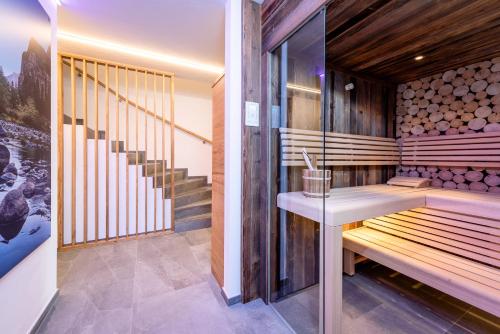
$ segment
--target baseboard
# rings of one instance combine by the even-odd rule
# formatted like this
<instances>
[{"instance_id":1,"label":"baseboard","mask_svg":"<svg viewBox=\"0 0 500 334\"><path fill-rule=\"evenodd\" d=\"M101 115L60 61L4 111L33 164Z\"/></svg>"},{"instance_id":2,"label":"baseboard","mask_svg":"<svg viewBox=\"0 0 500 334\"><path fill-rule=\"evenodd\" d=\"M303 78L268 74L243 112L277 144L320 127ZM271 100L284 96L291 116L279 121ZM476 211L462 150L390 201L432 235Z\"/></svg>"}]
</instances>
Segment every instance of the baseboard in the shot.
<instances>
[{"instance_id":1,"label":"baseboard","mask_svg":"<svg viewBox=\"0 0 500 334\"><path fill-rule=\"evenodd\" d=\"M221 288L221 294L223 297L227 305L230 306L241 302L241 295L233 296L235 297L228 298L223 288Z\"/></svg>"},{"instance_id":2,"label":"baseboard","mask_svg":"<svg viewBox=\"0 0 500 334\"><path fill-rule=\"evenodd\" d=\"M36 334L43 322L53 309L56 301L59 294L59 290L58 288L44 309L34 324L29 332L31 334Z\"/></svg>"}]
</instances>

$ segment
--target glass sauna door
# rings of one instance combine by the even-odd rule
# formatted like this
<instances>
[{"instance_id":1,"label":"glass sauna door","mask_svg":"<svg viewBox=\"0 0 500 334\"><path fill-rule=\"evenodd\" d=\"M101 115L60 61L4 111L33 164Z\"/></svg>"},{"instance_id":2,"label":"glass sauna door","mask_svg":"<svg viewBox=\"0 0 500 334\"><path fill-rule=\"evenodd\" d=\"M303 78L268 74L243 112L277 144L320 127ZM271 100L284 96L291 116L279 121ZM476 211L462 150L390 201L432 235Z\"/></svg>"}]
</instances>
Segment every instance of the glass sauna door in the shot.
<instances>
[{"instance_id":1,"label":"glass sauna door","mask_svg":"<svg viewBox=\"0 0 500 334\"><path fill-rule=\"evenodd\" d=\"M328 176L324 171L322 156L324 148L324 104L323 93L324 87L325 45L324 40L325 32L324 11L313 18L281 45L271 54L270 95L271 118L270 123L270 185L269 278L268 285L271 304L297 333L323 333L320 315L323 311L322 292L322 254L324 235L321 222L324 214L324 191L329 192L329 186L321 186L329 183ZM297 213L295 200L311 206L313 212L309 212L308 218ZM310 160L310 166L306 163L306 159Z\"/></svg>"}]
</instances>

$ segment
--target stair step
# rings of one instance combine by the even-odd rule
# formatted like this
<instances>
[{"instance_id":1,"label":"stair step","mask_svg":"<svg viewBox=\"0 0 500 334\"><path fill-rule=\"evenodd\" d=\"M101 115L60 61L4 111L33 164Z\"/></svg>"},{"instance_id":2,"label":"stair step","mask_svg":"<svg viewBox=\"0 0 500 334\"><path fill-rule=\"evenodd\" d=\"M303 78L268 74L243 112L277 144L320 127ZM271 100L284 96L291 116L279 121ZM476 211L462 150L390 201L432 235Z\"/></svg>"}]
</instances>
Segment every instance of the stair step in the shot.
<instances>
[{"instance_id":1,"label":"stair step","mask_svg":"<svg viewBox=\"0 0 500 334\"><path fill-rule=\"evenodd\" d=\"M209 185L204 187L198 188L194 190L180 194L176 194L175 203L175 207L181 207L191 203L213 198L212 197L212 189L211 185Z\"/></svg>"},{"instance_id":2,"label":"stair step","mask_svg":"<svg viewBox=\"0 0 500 334\"><path fill-rule=\"evenodd\" d=\"M161 160L156 160L156 164L154 160L148 160L147 165L147 173L148 177L150 177L154 175L155 164L156 166L156 171L157 175L162 175L163 164ZM185 173L185 177L187 177L187 169L185 168L177 168L174 170L179 171L184 171ZM166 172L170 172L170 167L168 167L168 165L166 161L165 162L165 170ZM145 176L146 170L146 165L147 164L143 163L143 174L141 175Z\"/></svg>"},{"instance_id":3,"label":"stair step","mask_svg":"<svg viewBox=\"0 0 500 334\"><path fill-rule=\"evenodd\" d=\"M203 177L190 177L186 179L184 179L178 182L175 182L175 190L176 196L181 194L187 192L191 191L195 189L205 187L207 184L207 177L205 176ZM164 188L164 198L170 198L170 184Z\"/></svg>"},{"instance_id":4,"label":"stair step","mask_svg":"<svg viewBox=\"0 0 500 334\"><path fill-rule=\"evenodd\" d=\"M65 114L63 118L63 123L69 125L73 124L72 123L72 117L68 115ZM90 139L95 139L95 133L93 129L89 128L87 128L87 138ZM98 139L105 139L105 131L99 129L98 134ZM76 125L84 125L84 120L76 117L75 122L76 120Z\"/></svg>"},{"instance_id":5,"label":"stair step","mask_svg":"<svg viewBox=\"0 0 500 334\"><path fill-rule=\"evenodd\" d=\"M160 170L157 170L157 176L158 177L154 178L153 174L152 174L148 176L153 177L153 187L157 188L161 188L163 183L163 175ZM187 171L183 169L176 169L174 172L174 178L176 182L178 182L185 179L186 177ZM168 168L165 172L165 185L166 185L171 183L171 172Z\"/></svg>"},{"instance_id":6,"label":"stair step","mask_svg":"<svg viewBox=\"0 0 500 334\"><path fill-rule=\"evenodd\" d=\"M207 213L199 215L187 217L178 219L175 220L175 232L184 232L198 229L207 228L211 226L211 213Z\"/></svg>"},{"instance_id":7,"label":"stair step","mask_svg":"<svg viewBox=\"0 0 500 334\"><path fill-rule=\"evenodd\" d=\"M136 164L136 152L138 156L137 164L142 165L143 161L144 163L145 151L137 151L139 152L133 151L129 151L127 156L128 158L128 164L131 165Z\"/></svg>"},{"instance_id":8,"label":"stair step","mask_svg":"<svg viewBox=\"0 0 500 334\"><path fill-rule=\"evenodd\" d=\"M211 198L203 201L194 202L181 207L175 207L175 218L178 219L195 216L211 212L212 202Z\"/></svg>"},{"instance_id":9,"label":"stair step","mask_svg":"<svg viewBox=\"0 0 500 334\"><path fill-rule=\"evenodd\" d=\"M125 144L124 141L118 141L119 151L117 152L122 153L126 152L125 151L124 144ZM116 142L117 141L113 140L111 142L111 151L114 153L116 153Z\"/></svg>"}]
</instances>

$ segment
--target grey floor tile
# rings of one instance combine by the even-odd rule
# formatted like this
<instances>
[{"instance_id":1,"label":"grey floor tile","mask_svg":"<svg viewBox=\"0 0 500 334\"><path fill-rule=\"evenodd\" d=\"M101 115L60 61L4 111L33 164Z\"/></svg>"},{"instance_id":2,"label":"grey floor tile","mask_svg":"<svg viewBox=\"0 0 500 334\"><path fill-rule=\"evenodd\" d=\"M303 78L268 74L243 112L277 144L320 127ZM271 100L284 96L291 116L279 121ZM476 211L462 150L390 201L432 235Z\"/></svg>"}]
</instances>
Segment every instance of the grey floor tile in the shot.
<instances>
[{"instance_id":1,"label":"grey floor tile","mask_svg":"<svg viewBox=\"0 0 500 334\"><path fill-rule=\"evenodd\" d=\"M58 265L60 294L53 310L44 321L38 333L50 334L67 333L160 333L164 334L201 333L269 333L274 334L289 333L288 329L270 307L259 301L227 307L215 282L210 273L210 228L185 233L156 236L135 240L128 240L92 247L66 251L58 253Z\"/></svg>"}]
</instances>

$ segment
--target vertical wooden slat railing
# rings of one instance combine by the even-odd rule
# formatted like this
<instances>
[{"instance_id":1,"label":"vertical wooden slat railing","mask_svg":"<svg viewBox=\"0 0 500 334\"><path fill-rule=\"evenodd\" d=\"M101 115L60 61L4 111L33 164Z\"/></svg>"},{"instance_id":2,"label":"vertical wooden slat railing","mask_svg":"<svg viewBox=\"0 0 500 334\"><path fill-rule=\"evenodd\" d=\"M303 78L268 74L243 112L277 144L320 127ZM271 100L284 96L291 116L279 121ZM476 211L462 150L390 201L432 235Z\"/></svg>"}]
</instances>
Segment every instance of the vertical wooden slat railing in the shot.
<instances>
[{"instance_id":1,"label":"vertical wooden slat railing","mask_svg":"<svg viewBox=\"0 0 500 334\"><path fill-rule=\"evenodd\" d=\"M170 179L171 201L171 225L173 230L175 230L175 173L174 175L175 167L175 129L174 96L174 79L173 75L170 79L170 130L171 152L171 168Z\"/></svg>"},{"instance_id":2,"label":"vertical wooden slat railing","mask_svg":"<svg viewBox=\"0 0 500 334\"><path fill-rule=\"evenodd\" d=\"M125 128L126 132L125 139L125 149L127 160L129 155L129 102L128 95L129 97L128 74L128 66L125 69L125 97L126 95L125 108L126 115L125 122ZM130 231L129 229L130 219L130 206L129 183L129 169L127 165L126 172L126 236L128 239Z\"/></svg>"},{"instance_id":3,"label":"vertical wooden slat railing","mask_svg":"<svg viewBox=\"0 0 500 334\"><path fill-rule=\"evenodd\" d=\"M95 124L94 135L94 221L94 225L95 233L94 240L99 240L99 192L97 191L99 183L98 184L99 179L98 160L99 162L98 153L99 125L98 112L98 66L97 62L94 62L94 120Z\"/></svg>"},{"instance_id":4,"label":"vertical wooden slat railing","mask_svg":"<svg viewBox=\"0 0 500 334\"><path fill-rule=\"evenodd\" d=\"M60 54L58 60L58 161L58 206L58 248L76 247L143 235L153 232L173 232L175 227L175 131L180 130L199 139L205 143L211 143L207 139L175 124L174 99L174 74L70 54ZM170 179L167 183L167 138L165 125L169 125L170 135ZM170 225L166 220L165 198L167 185L170 192ZM128 161L124 173L121 156L125 152L126 161L134 159L129 171ZM64 86L69 87L69 105L64 104ZM152 154L148 150L149 130L153 133ZM64 147L66 129L71 149ZM112 154L115 154L115 168L110 171ZM71 176L70 185L64 182L65 173ZM110 200L114 200L116 208L110 212ZM130 183L131 174L135 169L135 182ZM154 164L152 170L147 156L152 157ZM147 223L154 213L153 227ZM109 228L114 218L116 230ZM114 113L109 109L114 101L115 105ZM82 124L83 128L82 136L77 134ZM143 105L139 105L139 98L143 95ZM100 103L100 91L105 97ZM69 129L63 124L69 119ZM131 117L130 107L136 109ZM135 204L135 217L130 216L134 208ZM157 122L161 122L160 135ZM122 217L124 204L126 217ZM70 160L65 160L65 154L69 155ZM149 177L153 178L152 189ZM135 192L130 191L135 183ZM139 229L144 223L144 232ZM168 108L170 119L166 119ZM64 186L71 187L65 192ZM139 186L144 182L144 190ZM83 161L79 158L83 152ZM143 86L139 83L144 78ZM94 140L91 147L89 140ZM161 146L161 154L157 153ZM89 149L95 152L91 155Z\"/></svg>"},{"instance_id":5,"label":"vertical wooden slat railing","mask_svg":"<svg viewBox=\"0 0 500 334\"><path fill-rule=\"evenodd\" d=\"M87 191L88 179L88 164L87 149L87 145L83 145L83 202L83 222L84 232L83 241L85 245L87 243L88 229L88 195ZM82 98L83 120L83 143L87 143L88 118L87 107L87 64L85 59L83 60L82 89Z\"/></svg>"},{"instance_id":6,"label":"vertical wooden slat railing","mask_svg":"<svg viewBox=\"0 0 500 334\"><path fill-rule=\"evenodd\" d=\"M135 164L136 170L135 177L136 175L135 182L135 204L136 208L135 213L135 226L136 236L138 236L139 220L138 199L139 191L138 193L139 184L138 180L139 168L138 164L139 156L139 131L138 133L139 127L139 110L136 106L135 123L135 141L136 145ZM135 93L136 91L135 100L138 104L138 96L139 98L138 89L138 70L135 70Z\"/></svg>"},{"instance_id":7,"label":"vertical wooden slat railing","mask_svg":"<svg viewBox=\"0 0 500 334\"><path fill-rule=\"evenodd\" d=\"M116 191L115 197L116 201L115 202L115 222L116 228L115 237L117 241L119 237L119 232L120 212L119 208L120 198L120 192L119 183L120 179L119 177L120 173L119 164L120 140L119 111L119 70L117 65L115 68L115 88L116 92L115 97L115 112L116 110L115 119L115 131L116 135L115 142L115 193Z\"/></svg>"},{"instance_id":8,"label":"vertical wooden slat railing","mask_svg":"<svg viewBox=\"0 0 500 334\"><path fill-rule=\"evenodd\" d=\"M144 233L147 234L148 222L148 209L147 211L148 203L148 187L147 189L148 181L148 156L147 158L148 144L148 114L144 112L144 142L145 142L144 173L146 178L144 187L145 205L144 229ZM146 70L144 73L144 105L146 110L148 110L148 73Z\"/></svg>"},{"instance_id":9,"label":"vertical wooden slat railing","mask_svg":"<svg viewBox=\"0 0 500 334\"><path fill-rule=\"evenodd\" d=\"M72 166L76 166L76 89L75 66L75 60L73 57L71 60L71 122L71 145L72 149L71 154L71 158ZM77 169L73 168L71 174L71 227L72 225L71 233L71 244L75 246L76 240L76 175L76 170Z\"/></svg>"},{"instance_id":10,"label":"vertical wooden slat railing","mask_svg":"<svg viewBox=\"0 0 500 334\"><path fill-rule=\"evenodd\" d=\"M109 135L109 68L108 64L105 64L105 179L106 177L105 184L106 199L105 204L105 220L106 228L105 226L106 235L105 240L109 240L109 150L110 146ZM75 167L75 165L72 166Z\"/></svg>"},{"instance_id":11,"label":"vertical wooden slat railing","mask_svg":"<svg viewBox=\"0 0 500 334\"><path fill-rule=\"evenodd\" d=\"M166 183L166 177L165 170L166 166L165 159L165 75L162 75L162 131L161 129L162 136L161 141L162 139L162 196L164 196L163 192L164 192L165 187ZM163 204L162 209L162 217L163 231L167 230L166 229L165 220L165 207Z\"/></svg>"}]
</instances>

